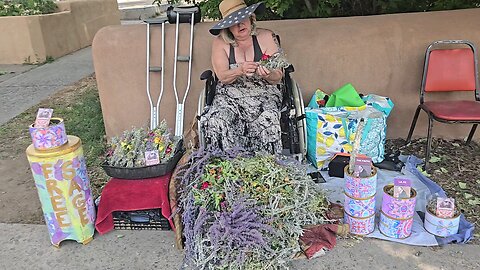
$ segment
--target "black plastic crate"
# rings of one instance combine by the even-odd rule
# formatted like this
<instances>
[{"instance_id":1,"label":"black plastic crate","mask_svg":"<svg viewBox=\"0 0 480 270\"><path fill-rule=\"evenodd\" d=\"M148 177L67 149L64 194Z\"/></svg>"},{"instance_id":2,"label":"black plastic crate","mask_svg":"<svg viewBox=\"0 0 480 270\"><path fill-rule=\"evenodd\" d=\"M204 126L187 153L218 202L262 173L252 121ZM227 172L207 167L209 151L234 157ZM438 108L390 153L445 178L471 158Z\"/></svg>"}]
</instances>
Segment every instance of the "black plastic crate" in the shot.
<instances>
[{"instance_id":1,"label":"black plastic crate","mask_svg":"<svg viewBox=\"0 0 480 270\"><path fill-rule=\"evenodd\" d=\"M166 218L161 215L161 209L150 209L148 210L126 211L121 211L113 212L114 229L119 230L171 230L170 222Z\"/></svg>"}]
</instances>

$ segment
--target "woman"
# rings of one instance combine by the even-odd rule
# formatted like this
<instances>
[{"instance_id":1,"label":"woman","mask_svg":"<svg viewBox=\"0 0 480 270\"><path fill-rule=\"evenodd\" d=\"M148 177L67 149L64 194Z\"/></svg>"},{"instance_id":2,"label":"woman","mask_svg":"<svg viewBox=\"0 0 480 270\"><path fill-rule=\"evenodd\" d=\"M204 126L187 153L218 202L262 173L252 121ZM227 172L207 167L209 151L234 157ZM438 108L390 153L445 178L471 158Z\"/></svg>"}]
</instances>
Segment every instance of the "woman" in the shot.
<instances>
[{"instance_id":1,"label":"woman","mask_svg":"<svg viewBox=\"0 0 480 270\"><path fill-rule=\"evenodd\" d=\"M280 117L280 109L282 98L282 91L276 86L282 81L283 71L279 69L270 70L259 64L263 54L271 55L279 51L279 46L274 34L269 30L256 28L255 21L255 12L260 12L265 8L263 3L258 3L247 7L242 0L223 0L219 6L223 19L209 30L215 36L212 46L212 66L219 80L216 89L216 93L212 104L201 117L200 123L205 133L206 144L223 149L241 147L249 151L265 151L271 153L280 153L282 149L281 140Z\"/></svg>"}]
</instances>

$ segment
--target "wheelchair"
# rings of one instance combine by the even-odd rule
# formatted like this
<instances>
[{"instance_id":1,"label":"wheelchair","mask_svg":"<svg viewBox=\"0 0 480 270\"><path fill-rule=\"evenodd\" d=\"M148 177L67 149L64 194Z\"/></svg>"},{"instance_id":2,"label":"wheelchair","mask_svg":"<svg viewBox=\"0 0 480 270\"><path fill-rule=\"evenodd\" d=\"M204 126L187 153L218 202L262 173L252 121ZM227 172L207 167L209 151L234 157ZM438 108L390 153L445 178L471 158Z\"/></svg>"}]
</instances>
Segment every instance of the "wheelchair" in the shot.
<instances>
[{"instance_id":1,"label":"wheelchair","mask_svg":"<svg viewBox=\"0 0 480 270\"><path fill-rule=\"evenodd\" d=\"M293 64L285 69L281 84L277 85L283 94L281 109L281 116L280 123L282 132L281 137L283 149L282 154L292 157L300 161L305 160L307 147L306 142L306 122L303 99L301 91L298 85L290 75L294 70ZM197 118L199 120L206 107L212 104L215 94L216 87L218 79L211 70L206 70L201 74L200 79L205 82L205 90L201 92L198 103ZM198 125L199 143L201 147L205 147L205 140L204 133L200 125Z\"/></svg>"}]
</instances>

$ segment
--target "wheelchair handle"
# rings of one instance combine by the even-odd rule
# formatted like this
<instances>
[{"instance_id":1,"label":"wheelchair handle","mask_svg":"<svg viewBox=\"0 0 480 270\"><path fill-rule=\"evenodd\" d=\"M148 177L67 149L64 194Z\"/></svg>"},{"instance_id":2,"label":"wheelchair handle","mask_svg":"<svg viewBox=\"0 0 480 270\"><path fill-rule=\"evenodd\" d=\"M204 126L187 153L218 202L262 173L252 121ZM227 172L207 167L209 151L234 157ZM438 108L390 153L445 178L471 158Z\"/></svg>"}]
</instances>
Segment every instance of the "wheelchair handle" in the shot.
<instances>
[{"instance_id":1,"label":"wheelchair handle","mask_svg":"<svg viewBox=\"0 0 480 270\"><path fill-rule=\"evenodd\" d=\"M202 73L200 76L200 80L206 80L212 77L213 76L213 72L211 70L207 70L203 72Z\"/></svg>"}]
</instances>

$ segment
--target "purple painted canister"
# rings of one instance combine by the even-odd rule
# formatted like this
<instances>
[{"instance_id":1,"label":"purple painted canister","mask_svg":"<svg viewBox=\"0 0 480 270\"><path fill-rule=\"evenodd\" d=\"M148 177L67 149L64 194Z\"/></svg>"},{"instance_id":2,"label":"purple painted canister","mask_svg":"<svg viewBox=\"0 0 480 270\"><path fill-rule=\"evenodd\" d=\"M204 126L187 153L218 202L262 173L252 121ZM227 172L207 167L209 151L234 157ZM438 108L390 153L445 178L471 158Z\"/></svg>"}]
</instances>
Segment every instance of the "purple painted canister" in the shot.
<instances>
[{"instance_id":1,"label":"purple painted canister","mask_svg":"<svg viewBox=\"0 0 480 270\"><path fill-rule=\"evenodd\" d=\"M345 194L353 198L368 198L376 194L377 180L377 171L375 167L372 167L373 174L369 177L362 178L358 177L354 177L354 176L348 173L348 166L346 166L344 171L345 187Z\"/></svg>"},{"instance_id":2,"label":"purple painted canister","mask_svg":"<svg viewBox=\"0 0 480 270\"><path fill-rule=\"evenodd\" d=\"M396 198L386 192L394 186L391 184L384 186L383 190L382 209L381 207L382 212L392 218L399 219L407 219L412 218L415 212L416 198L417 193L416 193L415 189L411 188L411 198Z\"/></svg>"},{"instance_id":3,"label":"purple painted canister","mask_svg":"<svg viewBox=\"0 0 480 270\"><path fill-rule=\"evenodd\" d=\"M368 198L353 198L349 196L346 194L344 194L345 199L344 202L344 206L345 212L349 214L350 216L360 218L365 218L371 216L375 214L375 195L372 196Z\"/></svg>"},{"instance_id":4,"label":"purple painted canister","mask_svg":"<svg viewBox=\"0 0 480 270\"><path fill-rule=\"evenodd\" d=\"M362 218L358 218L350 216L348 213L344 212L345 216L344 217L344 222L349 225L350 232L351 234L360 235L367 235L373 232L375 228L375 214L372 215L368 217Z\"/></svg>"},{"instance_id":5,"label":"purple painted canister","mask_svg":"<svg viewBox=\"0 0 480 270\"><path fill-rule=\"evenodd\" d=\"M36 128L33 124L29 127L29 131L31 136L33 147L37 150L43 151L56 149L64 145L68 142L68 138L66 132L63 119L61 118L51 118L49 127L42 127Z\"/></svg>"},{"instance_id":6,"label":"purple painted canister","mask_svg":"<svg viewBox=\"0 0 480 270\"><path fill-rule=\"evenodd\" d=\"M381 211L380 212L380 216L379 229L381 233L388 237L399 239L403 239L409 237L411 234L413 222L413 217L406 219L398 219L390 217Z\"/></svg>"}]
</instances>

